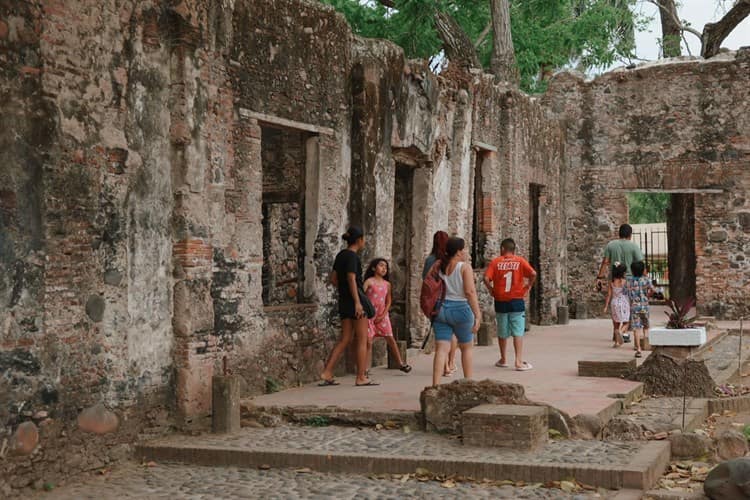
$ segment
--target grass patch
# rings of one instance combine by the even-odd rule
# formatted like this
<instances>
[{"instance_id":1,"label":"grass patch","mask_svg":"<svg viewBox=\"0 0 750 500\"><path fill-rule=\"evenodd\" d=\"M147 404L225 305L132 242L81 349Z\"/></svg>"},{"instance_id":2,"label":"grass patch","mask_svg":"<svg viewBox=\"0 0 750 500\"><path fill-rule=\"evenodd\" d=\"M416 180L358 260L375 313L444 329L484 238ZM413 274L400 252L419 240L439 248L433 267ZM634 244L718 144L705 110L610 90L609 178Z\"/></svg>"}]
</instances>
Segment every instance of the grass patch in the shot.
<instances>
[{"instance_id":1,"label":"grass patch","mask_svg":"<svg viewBox=\"0 0 750 500\"><path fill-rule=\"evenodd\" d=\"M317 415L309 417L305 420L305 425L316 427L324 427L330 425L330 421L328 417L320 415Z\"/></svg>"}]
</instances>

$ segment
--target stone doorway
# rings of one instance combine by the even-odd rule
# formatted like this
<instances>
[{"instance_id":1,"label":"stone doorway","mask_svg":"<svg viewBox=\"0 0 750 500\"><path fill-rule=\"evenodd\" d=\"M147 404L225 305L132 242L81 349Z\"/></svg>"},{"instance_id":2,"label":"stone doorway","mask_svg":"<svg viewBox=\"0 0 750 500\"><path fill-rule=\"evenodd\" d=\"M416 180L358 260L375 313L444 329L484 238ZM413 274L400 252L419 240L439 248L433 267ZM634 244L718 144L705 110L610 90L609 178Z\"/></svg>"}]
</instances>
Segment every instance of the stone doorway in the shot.
<instances>
[{"instance_id":1,"label":"stone doorway","mask_svg":"<svg viewBox=\"0 0 750 500\"><path fill-rule=\"evenodd\" d=\"M529 187L529 262L537 273L537 278L535 283L530 292L529 305L527 316L530 323L541 324L541 317L543 301L543 275L541 267L542 258L541 253L541 204L543 185L531 183Z\"/></svg>"},{"instance_id":2,"label":"stone doorway","mask_svg":"<svg viewBox=\"0 0 750 500\"><path fill-rule=\"evenodd\" d=\"M414 186L414 168L408 165L396 162L395 177L392 247L392 256L390 264L390 276L392 288L392 298L391 319L395 337L400 340L411 342L410 327L410 279L411 273L409 267L412 261L412 240L414 233L413 198Z\"/></svg>"},{"instance_id":3,"label":"stone doorway","mask_svg":"<svg viewBox=\"0 0 750 500\"><path fill-rule=\"evenodd\" d=\"M648 191L640 194L638 199L629 196L629 218L634 227L633 240L641 249L649 268L649 277L658 288L664 288L667 297L681 303L687 300L696 300L696 274L695 201L696 192L678 192ZM636 203L635 212L632 203Z\"/></svg>"}]
</instances>

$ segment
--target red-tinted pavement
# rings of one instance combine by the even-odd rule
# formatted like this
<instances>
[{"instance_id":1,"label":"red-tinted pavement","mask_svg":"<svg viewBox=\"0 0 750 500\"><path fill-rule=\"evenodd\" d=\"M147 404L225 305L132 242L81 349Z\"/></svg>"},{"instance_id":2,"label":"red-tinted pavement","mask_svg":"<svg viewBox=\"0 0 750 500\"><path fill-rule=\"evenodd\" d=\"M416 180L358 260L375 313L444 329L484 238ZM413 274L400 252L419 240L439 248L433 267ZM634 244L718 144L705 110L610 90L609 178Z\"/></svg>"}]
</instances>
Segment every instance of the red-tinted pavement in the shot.
<instances>
[{"instance_id":1,"label":"red-tinted pavement","mask_svg":"<svg viewBox=\"0 0 750 500\"><path fill-rule=\"evenodd\" d=\"M580 377L576 374L578 360L628 360L634 357L631 342L618 349L611 348L611 321L595 320L573 320L566 326L534 326L524 339L525 358L534 366L532 370L522 372L509 368L498 368L493 365L499 357L497 345L486 347L474 347L474 379L491 379L522 384L529 399L547 403L571 415L584 414L599 414L611 406L614 400L608 395L625 394L637 388L638 383L614 378L600 378ZM267 406L294 406L298 405L335 406L342 408L380 411L397 410L419 410L419 392L431 383L432 355L414 354L410 351L409 363L414 367L410 375L380 367L371 370L371 378L382 385L369 387L354 387L354 376L339 377L340 386L320 387L314 384L253 398L253 404ZM442 379L445 384L461 376L461 368L453 377ZM513 360L512 346L509 346L511 364Z\"/></svg>"}]
</instances>

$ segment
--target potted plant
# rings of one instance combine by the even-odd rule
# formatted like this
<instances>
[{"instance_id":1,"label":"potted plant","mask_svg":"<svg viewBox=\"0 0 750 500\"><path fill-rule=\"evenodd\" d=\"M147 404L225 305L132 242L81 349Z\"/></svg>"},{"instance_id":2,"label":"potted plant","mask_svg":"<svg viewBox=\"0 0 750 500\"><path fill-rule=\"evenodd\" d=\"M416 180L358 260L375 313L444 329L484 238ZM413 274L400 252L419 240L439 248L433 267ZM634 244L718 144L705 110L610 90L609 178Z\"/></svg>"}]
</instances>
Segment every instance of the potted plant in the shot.
<instances>
[{"instance_id":1,"label":"potted plant","mask_svg":"<svg viewBox=\"0 0 750 500\"><path fill-rule=\"evenodd\" d=\"M561 295L561 299L560 303L557 307L557 323L561 325L568 324L569 320L569 314L568 297L569 287L565 284L560 284Z\"/></svg>"},{"instance_id":2,"label":"potted plant","mask_svg":"<svg viewBox=\"0 0 750 500\"><path fill-rule=\"evenodd\" d=\"M666 326L663 328L652 328L649 333L649 340L651 345L656 346L676 346L687 347L700 346L706 342L706 331L704 326L695 325L696 316L689 316L690 312L695 304L695 300L691 298L686 300L681 304L675 300L671 299L667 301L670 310L665 312L668 319Z\"/></svg>"}]
</instances>

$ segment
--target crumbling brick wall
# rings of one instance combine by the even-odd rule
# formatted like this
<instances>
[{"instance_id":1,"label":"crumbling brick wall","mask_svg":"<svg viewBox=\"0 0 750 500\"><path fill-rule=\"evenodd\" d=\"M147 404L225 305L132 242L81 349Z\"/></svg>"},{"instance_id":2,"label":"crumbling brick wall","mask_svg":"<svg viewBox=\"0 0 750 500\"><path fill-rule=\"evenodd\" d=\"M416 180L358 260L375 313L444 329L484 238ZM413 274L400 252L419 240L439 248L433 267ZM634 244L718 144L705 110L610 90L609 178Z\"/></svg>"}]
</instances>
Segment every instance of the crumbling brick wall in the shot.
<instances>
[{"instance_id":1,"label":"crumbling brick wall","mask_svg":"<svg viewBox=\"0 0 750 500\"><path fill-rule=\"evenodd\" d=\"M750 267L747 258L749 204L745 193L750 185L748 89L750 51L743 49L704 61L666 61L630 70L618 70L588 82L569 73L556 77L544 99L547 106L567 123L565 192L568 239L568 263L573 298L598 309L602 299L594 290L593 284L606 242L616 237L617 226L627 221L627 192L635 189L695 193L697 302L701 312L724 318L734 318L747 314Z\"/></svg>"}]
</instances>

